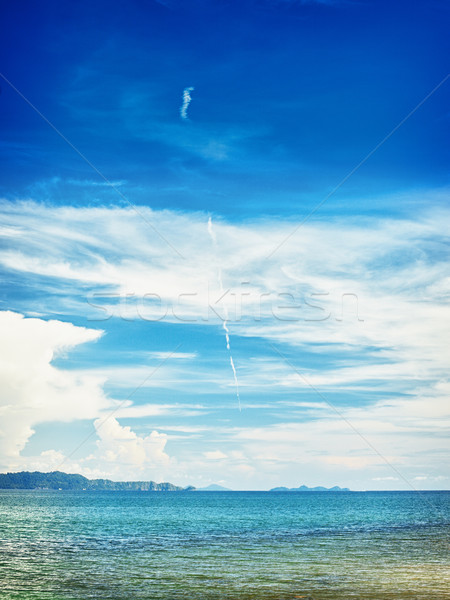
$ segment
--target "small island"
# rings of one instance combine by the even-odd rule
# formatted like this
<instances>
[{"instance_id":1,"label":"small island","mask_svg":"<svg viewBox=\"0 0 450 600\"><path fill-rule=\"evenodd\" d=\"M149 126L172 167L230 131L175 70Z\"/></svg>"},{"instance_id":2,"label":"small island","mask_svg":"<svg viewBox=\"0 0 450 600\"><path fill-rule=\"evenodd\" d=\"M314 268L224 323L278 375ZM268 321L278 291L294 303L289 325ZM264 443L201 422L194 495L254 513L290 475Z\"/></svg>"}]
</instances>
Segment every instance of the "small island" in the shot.
<instances>
[{"instance_id":1,"label":"small island","mask_svg":"<svg viewBox=\"0 0 450 600\"><path fill-rule=\"evenodd\" d=\"M212 484L208 486L203 488L196 488L196 491L209 492L228 492L233 491L233 490L217 484Z\"/></svg>"},{"instance_id":2,"label":"small island","mask_svg":"<svg viewBox=\"0 0 450 600\"><path fill-rule=\"evenodd\" d=\"M170 483L156 483L152 481L127 481L117 482L106 479L95 479L91 480L79 474L68 474L63 472L57 471L47 473L39 472L24 472L0 474L0 489L45 490L100 491L136 491L159 492L182 492L191 491L195 489L192 485L184 488Z\"/></svg>"},{"instance_id":3,"label":"small island","mask_svg":"<svg viewBox=\"0 0 450 600\"><path fill-rule=\"evenodd\" d=\"M338 486L335 486L331 488L327 488L320 486L314 487L310 487L303 485L296 488L276 487L271 489L270 492L345 492L352 491L348 488L342 488Z\"/></svg>"}]
</instances>

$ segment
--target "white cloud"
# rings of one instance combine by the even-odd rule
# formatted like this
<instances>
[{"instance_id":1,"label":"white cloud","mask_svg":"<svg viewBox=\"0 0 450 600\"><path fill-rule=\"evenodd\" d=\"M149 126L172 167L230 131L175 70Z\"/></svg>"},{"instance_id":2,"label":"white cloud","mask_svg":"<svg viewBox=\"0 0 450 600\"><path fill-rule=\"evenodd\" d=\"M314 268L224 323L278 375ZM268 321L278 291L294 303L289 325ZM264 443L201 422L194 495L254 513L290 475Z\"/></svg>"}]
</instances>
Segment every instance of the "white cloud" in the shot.
<instances>
[{"instance_id":1,"label":"white cloud","mask_svg":"<svg viewBox=\"0 0 450 600\"><path fill-rule=\"evenodd\" d=\"M110 417L103 419L97 419L94 424L99 438L97 445L100 455L100 461L105 461L113 464L113 471L121 471L125 468L134 470L139 469L146 469L169 463L169 457L164 451L167 441L167 435L153 431L148 435L144 437L137 435L129 426L121 426L115 417Z\"/></svg>"},{"instance_id":2,"label":"white cloud","mask_svg":"<svg viewBox=\"0 0 450 600\"><path fill-rule=\"evenodd\" d=\"M228 311L232 335L259 337L276 343L301 346L317 353L339 347L342 359L335 368L302 370L313 385L331 387L393 382L398 387L409 390L411 383L435 381L445 376L449 317L450 277L448 263L438 259L438 249L447 237L448 212L424 215L418 221L379 219L357 223L346 221L330 224L308 223L268 261L267 255L292 229L292 224L261 222L232 225L216 220L217 256L227 257L220 265L203 250L209 247L207 219L201 214L185 215L141 208L145 218L186 257L182 261L132 210L110 209L51 208L33 203L5 204L5 224L7 231L15 231L15 250L6 248L0 252L0 262L5 268L21 273L45 276L45 286L63 282L77 294L89 284L93 290L82 304L73 297L64 299L69 310L81 312L101 324L110 314L132 319L160 320L183 324L220 324ZM262 376L276 386L298 387L302 384L294 372L278 367L271 373L263 371ZM225 294L223 298L217 282L217 267L222 271ZM260 379L242 374L242 386L250 385ZM365 361L355 361L352 355L357 350L364 352ZM101 298L102 291L113 295Z\"/></svg>"},{"instance_id":3,"label":"white cloud","mask_svg":"<svg viewBox=\"0 0 450 600\"><path fill-rule=\"evenodd\" d=\"M198 356L196 352L150 352L148 356L161 360L169 359L190 360L194 359Z\"/></svg>"},{"instance_id":4,"label":"white cloud","mask_svg":"<svg viewBox=\"0 0 450 600\"><path fill-rule=\"evenodd\" d=\"M207 413L205 406L188 404L139 404L127 406L124 406L117 410L117 415L122 418L138 418L154 416L169 415L179 417L196 416Z\"/></svg>"},{"instance_id":5,"label":"white cloud","mask_svg":"<svg viewBox=\"0 0 450 600\"><path fill-rule=\"evenodd\" d=\"M0 455L3 466L13 467L37 424L50 421L67 421L94 418L111 403L105 396L102 389L103 380L90 374L63 370L52 365L52 360L79 345L97 340L103 332L78 326L55 320L50 321L34 318L24 318L23 315L11 312L0 312L0 328L2 332L2 343L0 347Z\"/></svg>"},{"instance_id":6,"label":"white cloud","mask_svg":"<svg viewBox=\"0 0 450 600\"><path fill-rule=\"evenodd\" d=\"M184 89L183 94L183 100L182 105L180 109L180 115L182 119L187 120L188 118L187 112L188 110L189 105L192 99L191 96L190 91L191 93L194 89L195 88L191 86Z\"/></svg>"},{"instance_id":7,"label":"white cloud","mask_svg":"<svg viewBox=\"0 0 450 600\"><path fill-rule=\"evenodd\" d=\"M169 436L154 430L147 435L139 435L127 426L122 426L115 417L107 415L93 421L98 438L95 451L87 456L80 458L74 458L54 449L46 450L35 456L20 456L15 459L13 469L39 470L45 472L58 469L70 473L78 473L90 478L108 478L119 481L142 480L165 481L167 470L176 466L176 461L170 458L164 450Z\"/></svg>"},{"instance_id":8,"label":"white cloud","mask_svg":"<svg viewBox=\"0 0 450 600\"><path fill-rule=\"evenodd\" d=\"M205 457L209 460L221 460L227 458L227 455L221 451L219 450L215 450L217 451L208 451L203 453Z\"/></svg>"},{"instance_id":9,"label":"white cloud","mask_svg":"<svg viewBox=\"0 0 450 600\"><path fill-rule=\"evenodd\" d=\"M380 219L358 224L343 221L332 224L308 223L268 261L267 254L291 231L291 224L260 222L236 226L215 220L219 256L227 256L220 266L203 250L209 246L206 218L202 215L185 215L142 208L145 218L187 258L180 260L131 209L103 209L51 208L31 203L5 206L6 231L15 231L15 250L6 248L0 254L0 262L6 269L46 277L45 285L64 282L75 291L89 284L92 291L83 305L70 298L70 309L81 311L99 322L112 314L135 319L162 320L177 323L218 324L228 311L232 334L264 338L277 343L327 348L340 346L344 360L348 349L365 349L365 364L342 361L336 369L306 373L314 385L340 385L373 380L437 379L444 371L449 317L450 277L448 264L437 258L438 247L447 237L445 224L450 221L448 213L424 216L418 221ZM217 280L217 266L222 269L224 290L229 290L222 299ZM293 372L290 381L283 374L285 385L298 385L297 378ZM103 291L113 295L109 297L94 296Z\"/></svg>"},{"instance_id":10,"label":"white cloud","mask_svg":"<svg viewBox=\"0 0 450 600\"><path fill-rule=\"evenodd\" d=\"M447 393L441 388L435 390L436 395L421 399L407 398L386 399L364 407L339 408L341 413L353 428L329 408L325 412L323 406L309 413L307 421L296 421L273 424L259 427L235 428L229 432L241 445L251 464L256 465L259 472L266 472L275 464L279 473L292 471L294 463L305 473L311 472L315 478L320 473L327 477L328 469L332 467L344 482L356 477L350 472L364 473L364 478L374 481L389 481L391 476L403 487L408 484L398 477L398 471L413 485L417 472L426 471L433 475L430 480L437 481L433 477L443 470L448 450L447 432L450 418ZM397 469L396 474L387 463Z\"/></svg>"}]
</instances>

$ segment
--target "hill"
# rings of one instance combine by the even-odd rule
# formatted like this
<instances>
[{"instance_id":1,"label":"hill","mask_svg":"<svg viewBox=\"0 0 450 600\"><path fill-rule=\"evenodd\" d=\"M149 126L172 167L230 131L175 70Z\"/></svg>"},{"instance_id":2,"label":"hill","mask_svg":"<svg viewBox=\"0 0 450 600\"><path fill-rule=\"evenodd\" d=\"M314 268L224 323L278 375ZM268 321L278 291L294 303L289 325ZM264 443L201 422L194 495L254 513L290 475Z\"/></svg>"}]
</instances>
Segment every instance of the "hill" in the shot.
<instances>
[{"instance_id":1,"label":"hill","mask_svg":"<svg viewBox=\"0 0 450 600\"><path fill-rule=\"evenodd\" d=\"M206 491L210 492L214 491L219 492L225 492L232 491L231 489L221 486L217 484L212 484L204 488L196 488L196 491Z\"/></svg>"},{"instance_id":2,"label":"hill","mask_svg":"<svg viewBox=\"0 0 450 600\"><path fill-rule=\"evenodd\" d=\"M0 474L0 489L37 489L103 491L147 491L152 492L169 491L173 492L190 491L196 489L191 486L184 488L168 483L156 483L152 481L144 481L116 482L106 479L97 479L91 480L81 475L75 474L68 474L58 471L46 473L38 472L24 472Z\"/></svg>"}]
</instances>

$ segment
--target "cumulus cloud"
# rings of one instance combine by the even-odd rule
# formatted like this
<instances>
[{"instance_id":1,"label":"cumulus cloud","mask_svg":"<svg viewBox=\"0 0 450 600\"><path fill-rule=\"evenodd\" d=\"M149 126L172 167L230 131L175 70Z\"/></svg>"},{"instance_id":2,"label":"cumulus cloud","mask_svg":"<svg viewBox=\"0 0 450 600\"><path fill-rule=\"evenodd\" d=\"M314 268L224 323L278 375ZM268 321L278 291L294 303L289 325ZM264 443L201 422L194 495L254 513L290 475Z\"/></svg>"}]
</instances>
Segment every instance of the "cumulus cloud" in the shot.
<instances>
[{"instance_id":1,"label":"cumulus cloud","mask_svg":"<svg viewBox=\"0 0 450 600\"><path fill-rule=\"evenodd\" d=\"M0 456L4 467L12 467L17 463L20 453L33 433L33 427L40 423L51 421L68 421L95 418L102 410L111 404L102 391L103 380L88 373L69 371L56 367L51 363L55 357L63 355L78 345L97 340L103 333L98 330L90 329L55 320L47 321L36 318L26 318L21 314L3 310L0 314L0 328L2 332L2 343L0 348Z\"/></svg>"},{"instance_id":2,"label":"cumulus cloud","mask_svg":"<svg viewBox=\"0 0 450 600\"><path fill-rule=\"evenodd\" d=\"M100 452L100 459L114 464L114 469L125 467L133 469L147 469L159 465L168 463L169 457L164 451L167 441L167 435L153 431L148 435L144 437L137 435L129 426L121 426L116 418L110 417L103 419L97 419L94 423L98 437L97 446Z\"/></svg>"}]
</instances>

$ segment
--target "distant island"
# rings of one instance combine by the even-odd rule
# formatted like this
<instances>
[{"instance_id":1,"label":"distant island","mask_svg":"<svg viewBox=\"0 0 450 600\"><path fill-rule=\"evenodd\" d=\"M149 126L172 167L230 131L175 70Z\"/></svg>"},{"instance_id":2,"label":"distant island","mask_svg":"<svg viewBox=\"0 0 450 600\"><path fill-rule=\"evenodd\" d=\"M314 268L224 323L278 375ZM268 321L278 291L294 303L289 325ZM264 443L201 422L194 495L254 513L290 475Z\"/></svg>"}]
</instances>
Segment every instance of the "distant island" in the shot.
<instances>
[{"instance_id":1,"label":"distant island","mask_svg":"<svg viewBox=\"0 0 450 600\"><path fill-rule=\"evenodd\" d=\"M296 488L278 487L273 488L268 491L275 492L346 492L351 490L348 488L342 488L338 486L335 486L331 488L327 488L320 486L310 488L304 485L302 485Z\"/></svg>"},{"instance_id":2,"label":"distant island","mask_svg":"<svg viewBox=\"0 0 450 600\"><path fill-rule=\"evenodd\" d=\"M45 473L36 471L32 472L23 471L12 473L12 472L0 474L0 489L35 490L62 490L85 491L136 491L159 492L188 492L192 491L209 492L232 492L233 490L217 484L212 484L203 488L196 488L192 486L182 487L169 483L156 483L152 481L114 481L107 479L90 479L78 474L69 474L59 471ZM337 486L327 488L320 486L311 488L303 485L296 488L276 487L269 490L271 492L347 492L351 489Z\"/></svg>"},{"instance_id":3,"label":"distant island","mask_svg":"<svg viewBox=\"0 0 450 600\"><path fill-rule=\"evenodd\" d=\"M196 491L217 492L225 492L234 491L230 489L217 484L212 484L204 488L196 488L195 492Z\"/></svg>"},{"instance_id":4,"label":"distant island","mask_svg":"<svg viewBox=\"0 0 450 600\"><path fill-rule=\"evenodd\" d=\"M58 471L46 473L38 472L23 472L0 474L0 489L14 489L37 490L39 489L84 491L137 491L160 492L180 492L191 491L195 489L192 485L185 488L174 485L170 483L156 483L152 481L142 481L116 482L106 479L95 479L91 480L79 474L68 474Z\"/></svg>"}]
</instances>

